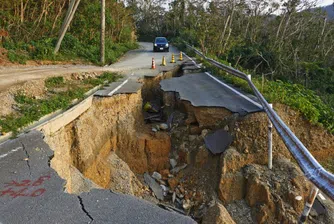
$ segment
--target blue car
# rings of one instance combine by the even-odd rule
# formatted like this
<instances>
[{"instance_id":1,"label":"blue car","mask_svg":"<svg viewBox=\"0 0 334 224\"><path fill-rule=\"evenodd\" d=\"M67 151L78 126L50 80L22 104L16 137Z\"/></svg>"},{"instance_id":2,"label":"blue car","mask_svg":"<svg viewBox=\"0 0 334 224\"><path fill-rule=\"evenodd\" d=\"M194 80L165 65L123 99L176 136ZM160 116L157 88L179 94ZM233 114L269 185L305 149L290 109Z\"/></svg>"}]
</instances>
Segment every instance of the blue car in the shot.
<instances>
[{"instance_id":1,"label":"blue car","mask_svg":"<svg viewBox=\"0 0 334 224\"><path fill-rule=\"evenodd\" d=\"M153 45L153 50L154 52L161 51L169 52L169 44L168 40L164 37L156 37L154 42Z\"/></svg>"}]
</instances>

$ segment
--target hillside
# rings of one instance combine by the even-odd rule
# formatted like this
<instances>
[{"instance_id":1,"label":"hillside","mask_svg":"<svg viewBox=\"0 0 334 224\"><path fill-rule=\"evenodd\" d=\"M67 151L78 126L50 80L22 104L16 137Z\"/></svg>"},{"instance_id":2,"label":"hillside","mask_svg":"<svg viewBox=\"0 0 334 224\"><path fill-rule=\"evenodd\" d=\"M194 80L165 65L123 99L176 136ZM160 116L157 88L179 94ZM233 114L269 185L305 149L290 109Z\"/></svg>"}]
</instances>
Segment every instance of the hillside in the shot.
<instances>
[{"instance_id":1,"label":"hillside","mask_svg":"<svg viewBox=\"0 0 334 224\"><path fill-rule=\"evenodd\" d=\"M334 19L334 5L330 5L323 7L323 12L324 10L327 14L329 18Z\"/></svg>"}]
</instances>

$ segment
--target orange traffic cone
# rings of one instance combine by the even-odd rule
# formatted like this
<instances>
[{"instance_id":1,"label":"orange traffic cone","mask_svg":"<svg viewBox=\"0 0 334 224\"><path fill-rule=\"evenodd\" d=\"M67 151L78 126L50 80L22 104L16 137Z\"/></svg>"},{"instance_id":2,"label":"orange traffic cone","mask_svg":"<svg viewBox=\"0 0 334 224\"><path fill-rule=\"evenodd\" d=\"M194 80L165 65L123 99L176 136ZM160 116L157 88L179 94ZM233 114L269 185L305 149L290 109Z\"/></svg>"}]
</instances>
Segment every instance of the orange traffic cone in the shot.
<instances>
[{"instance_id":1,"label":"orange traffic cone","mask_svg":"<svg viewBox=\"0 0 334 224\"><path fill-rule=\"evenodd\" d=\"M152 65L151 69L156 69L155 61L153 57L152 59Z\"/></svg>"},{"instance_id":2,"label":"orange traffic cone","mask_svg":"<svg viewBox=\"0 0 334 224\"><path fill-rule=\"evenodd\" d=\"M160 65L165 66L166 66L166 59L164 55L162 59L162 64Z\"/></svg>"},{"instance_id":3,"label":"orange traffic cone","mask_svg":"<svg viewBox=\"0 0 334 224\"><path fill-rule=\"evenodd\" d=\"M172 56L171 64L172 63L177 63L175 61L175 57L173 53Z\"/></svg>"},{"instance_id":4,"label":"orange traffic cone","mask_svg":"<svg viewBox=\"0 0 334 224\"><path fill-rule=\"evenodd\" d=\"M180 52L179 61L183 61L183 54L184 53Z\"/></svg>"}]
</instances>

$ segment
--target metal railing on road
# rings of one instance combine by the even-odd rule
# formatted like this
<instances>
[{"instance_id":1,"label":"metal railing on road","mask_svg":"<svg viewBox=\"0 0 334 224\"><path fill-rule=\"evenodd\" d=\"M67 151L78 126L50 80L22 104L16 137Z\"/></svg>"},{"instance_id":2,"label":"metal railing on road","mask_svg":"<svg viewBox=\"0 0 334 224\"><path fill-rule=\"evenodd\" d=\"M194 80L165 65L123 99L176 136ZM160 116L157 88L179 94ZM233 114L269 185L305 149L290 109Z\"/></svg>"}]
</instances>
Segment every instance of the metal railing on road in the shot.
<instances>
[{"instance_id":1,"label":"metal railing on road","mask_svg":"<svg viewBox=\"0 0 334 224\"><path fill-rule=\"evenodd\" d=\"M244 73L229 66L225 65L205 56L204 54L188 44L187 43L187 47L194 51L198 55L203 58L211 64L216 67L221 69L230 74L240 78L246 80L261 104L264 110L273 124L288 149L292 154L295 159L301 168L305 175L310 181L333 201L334 201L334 175L329 172L322 167L302 143L282 120L274 110L270 106L263 96L256 87L248 76Z\"/></svg>"}]
</instances>

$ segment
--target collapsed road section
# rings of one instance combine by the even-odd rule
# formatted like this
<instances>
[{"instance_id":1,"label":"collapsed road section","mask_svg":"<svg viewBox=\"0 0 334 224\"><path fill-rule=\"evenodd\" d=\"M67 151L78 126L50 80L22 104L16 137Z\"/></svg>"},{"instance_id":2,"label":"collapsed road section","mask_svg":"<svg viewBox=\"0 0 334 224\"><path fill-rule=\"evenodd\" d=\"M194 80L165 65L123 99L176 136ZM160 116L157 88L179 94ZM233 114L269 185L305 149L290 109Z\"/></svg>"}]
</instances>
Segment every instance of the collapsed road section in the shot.
<instances>
[{"instance_id":1,"label":"collapsed road section","mask_svg":"<svg viewBox=\"0 0 334 224\"><path fill-rule=\"evenodd\" d=\"M273 170L266 169L266 130L267 118L258 104L253 100L227 87L222 89L221 85L193 64L186 63L183 67L152 77L145 77L139 81L131 77L116 84L112 84L95 94L89 107L72 121L56 129L46 125L1 145L0 166L1 183L0 196L0 223L11 223L196 223L295 223L303 207L310 185L298 167L290 160L291 156L276 135L274 149L275 161ZM321 209L313 210L312 217L319 223L329 223L331 212L322 200L318 200Z\"/></svg>"}]
</instances>

